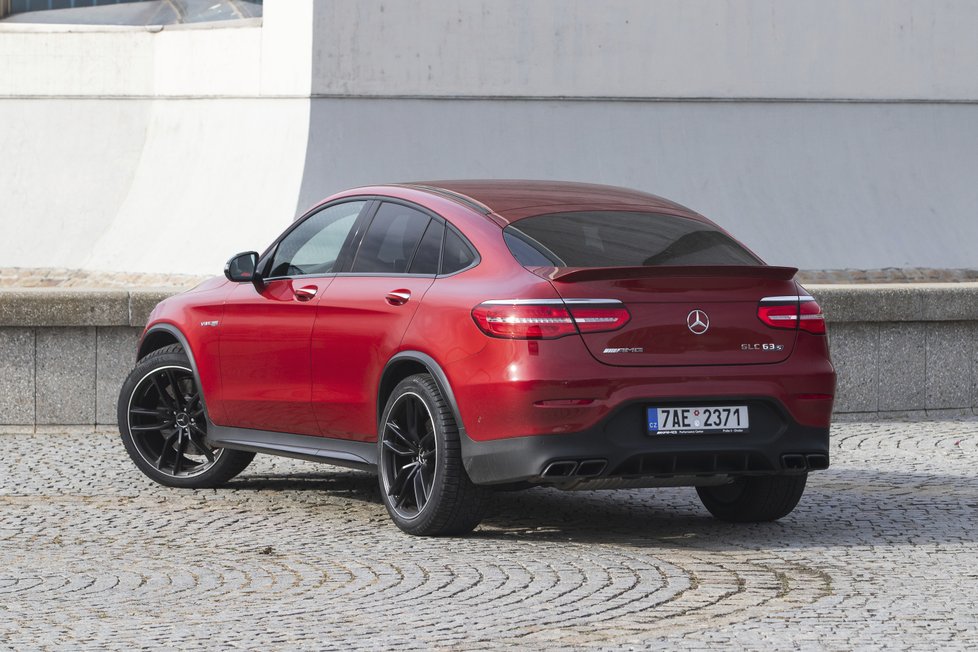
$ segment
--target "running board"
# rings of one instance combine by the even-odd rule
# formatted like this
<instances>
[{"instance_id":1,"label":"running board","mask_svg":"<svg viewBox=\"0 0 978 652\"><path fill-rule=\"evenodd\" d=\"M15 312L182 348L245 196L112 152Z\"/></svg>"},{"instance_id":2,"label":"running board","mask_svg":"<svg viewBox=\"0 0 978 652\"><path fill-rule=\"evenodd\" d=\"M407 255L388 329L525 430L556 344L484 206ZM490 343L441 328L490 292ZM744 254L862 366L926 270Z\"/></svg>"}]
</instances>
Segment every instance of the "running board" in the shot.
<instances>
[{"instance_id":1,"label":"running board","mask_svg":"<svg viewBox=\"0 0 978 652\"><path fill-rule=\"evenodd\" d=\"M327 438L323 437L219 426L208 423L207 441L213 446L226 448L264 453L365 470L375 471L377 463L377 447L375 443Z\"/></svg>"}]
</instances>

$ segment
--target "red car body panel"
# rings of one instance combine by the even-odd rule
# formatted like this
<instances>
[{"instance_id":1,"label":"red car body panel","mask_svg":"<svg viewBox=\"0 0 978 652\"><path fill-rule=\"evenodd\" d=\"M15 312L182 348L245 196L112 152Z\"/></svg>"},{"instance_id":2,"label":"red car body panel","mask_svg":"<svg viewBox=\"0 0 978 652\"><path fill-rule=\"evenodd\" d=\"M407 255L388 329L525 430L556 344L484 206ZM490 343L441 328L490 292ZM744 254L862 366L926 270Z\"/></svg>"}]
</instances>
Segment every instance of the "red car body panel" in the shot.
<instances>
[{"instance_id":1,"label":"red car body panel","mask_svg":"<svg viewBox=\"0 0 978 652\"><path fill-rule=\"evenodd\" d=\"M769 273L738 275L737 271L697 273L657 268L650 273L619 271L588 279L522 267L508 250L501 227L532 215L585 210L641 210L713 223L683 206L652 195L610 187L550 182L457 182L357 188L329 197L320 206L347 197L394 198L416 204L454 224L480 255L478 264L457 274L436 277L341 274L278 280L262 285L215 280L161 303L150 317L147 333L165 324L180 331L191 351L210 419L218 425L363 441L377 441L378 393L385 367L400 352L414 352L434 360L453 393L462 431L474 442L591 431L623 406L695 400L732 403L761 400L799 426L828 429L836 383L825 335L770 328L756 318L758 302L764 297L805 295L803 288L773 267ZM607 298L623 302L632 318L621 330L540 340L513 340L490 337L473 321L472 308L487 300ZM713 329L708 339L692 334L685 319L692 308L708 311ZM645 347L645 352L609 356L605 348ZM299 287L315 291L315 297L300 301L295 292ZM407 302L390 302L393 291L410 293ZM771 349L744 349L757 343L771 344Z\"/></svg>"},{"instance_id":2,"label":"red car body panel","mask_svg":"<svg viewBox=\"0 0 978 652\"><path fill-rule=\"evenodd\" d=\"M400 350L403 336L434 279L430 278L350 277L336 278L321 300L313 333L311 358L313 371L312 399L319 422L321 434L339 438L375 441L377 432L376 402L381 373L390 358ZM409 297L406 301L393 303L387 297L395 292Z\"/></svg>"}]
</instances>

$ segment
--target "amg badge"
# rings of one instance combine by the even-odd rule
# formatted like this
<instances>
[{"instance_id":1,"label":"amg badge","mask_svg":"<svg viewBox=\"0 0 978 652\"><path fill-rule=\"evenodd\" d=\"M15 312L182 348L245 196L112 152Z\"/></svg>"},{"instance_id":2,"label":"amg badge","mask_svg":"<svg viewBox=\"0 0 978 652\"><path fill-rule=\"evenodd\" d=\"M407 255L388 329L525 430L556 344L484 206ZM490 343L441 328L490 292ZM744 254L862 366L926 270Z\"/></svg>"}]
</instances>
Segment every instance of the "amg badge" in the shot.
<instances>
[{"instance_id":1,"label":"amg badge","mask_svg":"<svg viewBox=\"0 0 978 652\"><path fill-rule=\"evenodd\" d=\"M633 347L631 348L605 348L603 351L604 354L633 353L644 353L644 347Z\"/></svg>"}]
</instances>

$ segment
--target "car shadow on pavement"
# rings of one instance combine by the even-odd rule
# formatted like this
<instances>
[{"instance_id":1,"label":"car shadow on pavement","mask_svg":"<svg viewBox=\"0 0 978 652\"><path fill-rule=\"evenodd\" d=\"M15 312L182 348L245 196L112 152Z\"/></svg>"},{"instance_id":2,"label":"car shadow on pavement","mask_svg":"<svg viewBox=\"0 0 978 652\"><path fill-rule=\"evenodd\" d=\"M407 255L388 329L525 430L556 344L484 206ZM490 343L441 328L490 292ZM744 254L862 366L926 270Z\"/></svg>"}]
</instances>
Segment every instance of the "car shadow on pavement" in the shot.
<instances>
[{"instance_id":1,"label":"car shadow on pavement","mask_svg":"<svg viewBox=\"0 0 978 652\"><path fill-rule=\"evenodd\" d=\"M375 475L366 472L341 469L337 468L333 471L304 473L243 475L227 484L227 488L240 491L269 492L300 492L304 494L314 492L323 492L331 495L340 495L367 503L382 504Z\"/></svg>"},{"instance_id":2,"label":"car shadow on pavement","mask_svg":"<svg viewBox=\"0 0 978 652\"><path fill-rule=\"evenodd\" d=\"M877 545L882 543L922 545L978 541L978 477L906 473L864 469L845 469L812 476L801 502L792 513L776 523L728 524L712 518L701 504L693 488L678 488L596 492L562 492L548 488L498 495L492 513L474 535L489 539L518 537L540 541L630 544L643 547L689 545L716 550L775 545L801 548L812 547Z\"/></svg>"},{"instance_id":3,"label":"car shadow on pavement","mask_svg":"<svg viewBox=\"0 0 978 652\"><path fill-rule=\"evenodd\" d=\"M686 545L718 550L772 545L798 547L851 546L896 543L920 544L978 540L978 476L928 474L849 468L813 474L800 504L789 516L772 523L734 524L717 521L701 506L694 488L635 489L612 491L563 491L547 488L497 493L482 526L470 536L491 539L627 544L644 547ZM331 468L320 473L243 475L226 486L232 491L298 493L307 498L313 492L381 505L376 476L363 472Z\"/></svg>"}]
</instances>

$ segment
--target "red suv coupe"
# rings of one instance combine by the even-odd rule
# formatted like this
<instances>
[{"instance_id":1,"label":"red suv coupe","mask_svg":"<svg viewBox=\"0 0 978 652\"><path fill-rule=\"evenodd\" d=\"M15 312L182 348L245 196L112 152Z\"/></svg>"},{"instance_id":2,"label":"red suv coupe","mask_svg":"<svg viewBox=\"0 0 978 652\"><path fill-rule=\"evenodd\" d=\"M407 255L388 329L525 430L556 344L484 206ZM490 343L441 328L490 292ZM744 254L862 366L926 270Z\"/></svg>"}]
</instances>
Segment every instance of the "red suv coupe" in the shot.
<instances>
[{"instance_id":1,"label":"red suv coupe","mask_svg":"<svg viewBox=\"0 0 978 652\"><path fill-rule=\"evenodd\" d=\"M135 464L156 482L176 487L213 487L240 473L259 451L376 471L388 514L403 531L418 535L461 534L479 524L492 491L546 485L564 489L693 486L712 515L729 521L765 521L785 516L799 503L809 471L828 468L830 420L835 384L821 309L793 278L797 269L768 266L714 223L693 211L654 195L620 188L570 183L521 181L450 181L357 188L331 196L294 223L262 254L247 252L230 259L224 275L156 306L139 344L137 365L122 387L118 411L122 439Z\"/></svg>"}]
</instances>

